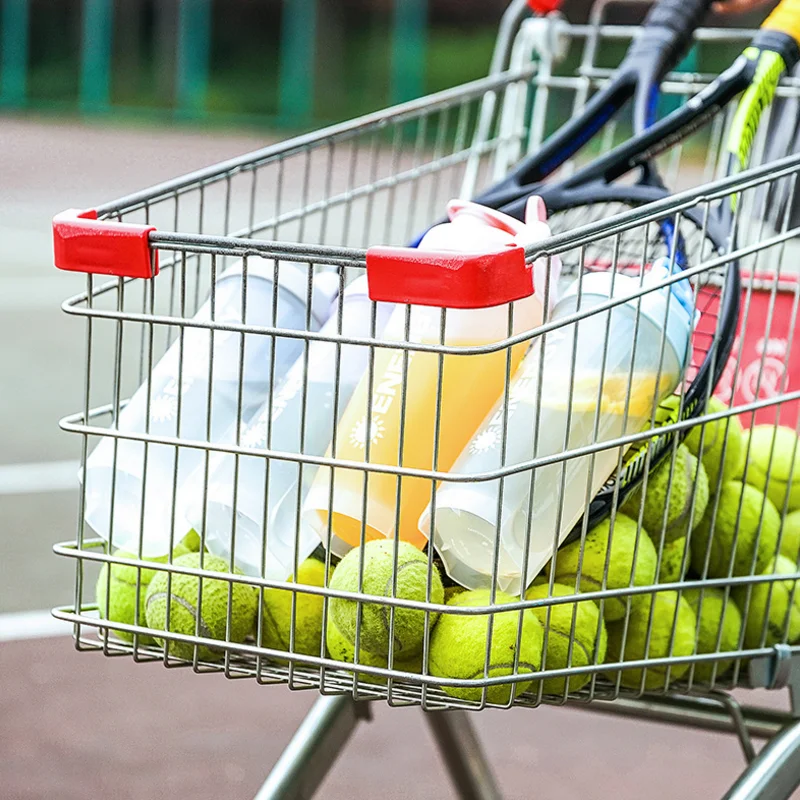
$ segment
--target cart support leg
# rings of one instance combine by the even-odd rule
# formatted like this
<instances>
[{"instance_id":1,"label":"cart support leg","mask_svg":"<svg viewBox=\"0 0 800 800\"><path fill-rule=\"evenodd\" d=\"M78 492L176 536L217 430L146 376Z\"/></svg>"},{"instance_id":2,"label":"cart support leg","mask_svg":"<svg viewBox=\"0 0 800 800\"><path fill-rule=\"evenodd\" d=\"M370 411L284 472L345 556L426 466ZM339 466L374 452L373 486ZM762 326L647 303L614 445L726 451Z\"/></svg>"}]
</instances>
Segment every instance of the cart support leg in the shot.
<instances>
[{"instance_id":1,"label":"cart support leg","mask_svg":"<svg viewBox=\"0 0 800 800\"><path fill-rule=\"evenodd\" d=\"M320 697L313 706L256 796L255 800L307 800L313 796L344 747L359 721L371 719L368 703L355 701L348 695Z\"/></svg>"},{"instance_id":2,"label":"cart support leg","mask_svg":"<svg viewBox=\"0 0 800 800\"><path fill-rule=\"evenodd\" d=\"M724 800L788 800L800 782L800 721L786 728L768 742L748 768L724 797Z\"/></svg>"},{"instance_id":3,"label":"cart support leg","mask_svg":"<svg viewBox=\"0 0 800 800\"><path fill-rule=\"evenodd\" d=\"M462 800L500 800L501 796L469 716L466 711L455 710L449 711L425 712L425 716L449 771L452 780Z\"/></svg>"}]
</instances>

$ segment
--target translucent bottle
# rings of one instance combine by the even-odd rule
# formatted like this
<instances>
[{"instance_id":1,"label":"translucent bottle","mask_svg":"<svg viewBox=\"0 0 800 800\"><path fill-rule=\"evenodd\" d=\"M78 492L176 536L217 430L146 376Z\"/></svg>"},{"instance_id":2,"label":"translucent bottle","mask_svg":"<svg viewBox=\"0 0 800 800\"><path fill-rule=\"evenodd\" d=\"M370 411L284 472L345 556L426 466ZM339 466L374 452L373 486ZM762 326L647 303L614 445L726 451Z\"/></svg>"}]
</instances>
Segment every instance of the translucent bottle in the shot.
<instances>
[{"instance_id":1,"label":"translucent bottle","mask_svg":"<svg viewBox=\"0 0 800 800\"><path fill-rule=\"evenodd\" d=\"M441 360L441 414L436 414L441 356L434 352L377 348L372 373L364 375L337 428L336 457L357 462L430 470L448 470L504 389L509 354L506 349L484 354L445 354ZM420 548L427 542L418 525L420 515L430 500L432 487L430 479L406 476L401 480L398 505L398 480L396 475L353 469L324 467L319 470L306 501L304 515L326 545L339 557L361 542L363 529L366 540L397 535ZM545 222L532 218L527 225L474 204L453 202L449 208L451 223L436 226L422 240L418 249L482 252L509 244L522 244L545 238L550 232ZM543 313L542 283L534 294L513 304L513 331L509 329L510 304L481 309L446 309L444 344L456 347L485 346L541 325ZM441 343L442 308L427 306L398 306L387 325L383 339L435 345ZM524 354L527 342L514 346L509 357L512 374ZM557 284L558 274L552 275L552 284ZM532 205L538 215L543 207Z\"/></svg>"},{"instance_id":2,"label":"translucent bottle","mask_svg":"<svg viewBox=\"0 0 800 800\"><path fill-rule=\"evenodd\" d=\"M641 430L649 423L656 403L675 390L683 374L691 325L692 291L687 279L668 286L661 285L669 274L668 263L656 263L643 281L652 292L555 329L534 342L511 383L507 408L500 401L471 440L451 471L463 475L474 475L606 441ZM617 467L620 448L613 448L505 476L501 479L467 483L442 483L436 493L433 542L451 578L470 589L491 586L495 543L500 536L496 582L499 589L516 594L534 579L584 512L587 499L594 496ZM554 322L579 312L587 315L592 307L643 289L640 279L611 273L587 274L568 291L553 311ZM432 510L429 505L420 521L420 528L430 533ZM527 550L527 576L522 576Z\"/></svg>"},{"instance_id":3,"label":"translucent bottle","mask_svg":"<svg viewBox=\"0 0 800 800\"><path fill-rule=\"evenodd\" d=\"M316 469L309 465L302 466L297 462L265 457L241 456L236 474L234 458L228 454L216 458L209 479L204 514L202 481L193 494L196 499L189 512L189 518L196 531L205 528L205 543L212 553L228 559L234 546L234 563L246 574L284 580L294 571L296 549L299 564L319 545L319 537L306 523L297 524L301 501L311 485ZM308 357L301 355L275 390L272 403L265 403L242 432L239 442L249 448L322 456L330 444L336 422L334 413L341 417L366 368L370 351L369 346L316 341L309 345ZM341 335L354 338L370 338L375 308L375 335L380 335L394 307L388 304L370 302L365 275L348 286L343 295L341 321L338 302L334 302L329 319L321 333L336 336L341 323ZM337 407L333 400L338 385Z\"/></svg>"},{"instance_id":4,"label":"translucent bottle","mask_svg":"<svg viewBox=\"0 0 800 800\"><path fill-rule=\"evenodd\" d=\"M179 337L152 370L151 378L138 389L119 415L117 426L119 432L217 442L233 440L241 381L241 418L248 421L262 404L270 386L272 336L222 331L213 331L213 377L211 373L212 333L209 329L186 327L181 341ZM177 456L177 493L179 498L185 481L204 460L203 450L169 445L149 443L145 452L144 442L121 439L116 440L105 436L88 458L85 471L86 493L85 521L105 540L122 549L138 552L139 543L145 558L168 553L172 527L179 539L188 530L173 492ZM243 318L243 264L239 261L220 275L214 286L214 322L276 327L298 330L307 328L308 271L289 263L280 264L276 289L274 261L251 257L247 259L245 313ZM339 284L333 272L319 272L314 276L310 327L319 330ZM302 339L276 338L275 375L282 376L303 350ZM210 297L193 319L207 321L213 316ZM243 369L240 375L240 348L244 347ZM149 426L147 422L148 393L150 403ZM113 489L113 516L110 508Z\"/></svg>"}]
</instances>

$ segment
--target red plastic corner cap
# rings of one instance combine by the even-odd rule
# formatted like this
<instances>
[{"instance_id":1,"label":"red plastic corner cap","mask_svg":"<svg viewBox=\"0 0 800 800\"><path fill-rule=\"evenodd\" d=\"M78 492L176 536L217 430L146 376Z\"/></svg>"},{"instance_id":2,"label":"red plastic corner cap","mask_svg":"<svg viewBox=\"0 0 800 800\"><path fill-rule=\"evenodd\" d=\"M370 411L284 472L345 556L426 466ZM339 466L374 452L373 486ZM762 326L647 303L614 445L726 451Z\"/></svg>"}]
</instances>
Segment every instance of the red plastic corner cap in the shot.
<instances>
[{"instance_id":1,"label":"red plastic corner cap","mask_svg":"<svg viewBox=\"0 0 800 800\"><path fill-rule=\"evenodd\" d=\"M54 263L57 268L62 270L124 277L149 279L158 274L158 252L152 252L149 243L149 232L156 230L154 226L116 222L108 220L98 220L96 211L71 209L56 215L53 219Z\"/></svg>"},{"instance_id":2,"label":"red plastic corner cap","mask_svg":"<svg viewBox=\"0 0 800 800\"><path fill-rule=\"evenodd\" d=\"M373 301L455 308L486 308L515 301L532 295L534 290L532 267L525 262L524 247L510 245L497 251L485 253L465 253L376 246L368 250L366 259L369 296Z\"/></svg>"},{"instance_id":3,"label":"red plastic corner cap","mask_svg":"<svg viewBox=\"0 0 800 800\"><path fill-rule=\"evenodd\" d=\"M528 4L533 12L541 15L545 15L553 11L558 10L562 3L562 0L528 0Z\"/></svg>"}]
</instances>

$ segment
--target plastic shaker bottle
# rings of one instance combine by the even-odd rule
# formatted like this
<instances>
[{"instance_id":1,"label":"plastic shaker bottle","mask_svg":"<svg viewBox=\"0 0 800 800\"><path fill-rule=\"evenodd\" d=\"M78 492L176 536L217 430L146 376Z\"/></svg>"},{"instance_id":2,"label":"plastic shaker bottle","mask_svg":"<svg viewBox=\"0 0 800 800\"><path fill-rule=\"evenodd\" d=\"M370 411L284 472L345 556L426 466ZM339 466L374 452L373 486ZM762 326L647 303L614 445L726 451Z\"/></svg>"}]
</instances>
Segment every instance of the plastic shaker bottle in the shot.
<instances>
[{"instance_id":1,"label":"plastic shaker bottle","mask_svg":"<svg viewBox=\"0 0 800 800\"><path fill-rule=\"evenodd\" d=\"M437 435L437 396L439 385L440 355L434 352L377 348L372 376L365 373L337 428L335 457L357 462L431 470L448 470L505 387L508 349L477 355L446 354L442 359L441 396ZM398 506L398 480L396 475L337 467L321 467L306 500L304 515L325 545L340 556L361 542L363 528L366 540L395 536L422 548L427 540L418 527L419 516L431 498L431 479L405 476L401 480ZM419 250L480 252L516 244L527 244L547 237L550 229L541 218L545 210L538 200L530 205L527 224L476 204L451 201L448 210L451 222L433 227L420 242ZM450 346L479 346L499 342L509 336L510 303L485 309L447 308L443 343ZM398 306L388 323L382 339L439 345L441 340L442 308L431 306ZM542 324L544 277L539 285L534 272L535 293L514 303L513 334L520 334ZM522 342L511 350L512 374L528 345ZM552 274L551 284L557 286L558 274ZM406 338L407 314L409 334Z\"/></svg>"},{"instance_id":2,"label":"plastic shaker bottle","mask_svg":"<svg viewBox=\"0 0 800 800\"><path fill-rule=\"evenodd\" d=\"M688 280L662 285L670 273L666 260L655 263L644 280L611 273L586 274L569 289L553 311L554 321L651 286L649 293L560 327L537 339L512 380L507 411L501 401L483 423L454 466L453 473L472 475L502 468L503 426L507 466L614 439L643 429L649 422L656 403L674 391L684 371L692 320L693 296ZM620 449L613 448L506 476L500 502L500 479L473 483L442 483L436 494L433 541L451 578L471 589L490 586L496 538L500 537L497 587L514 594L532 581L583 514L587 499L592 499L616 468ZM432 515L430 505L419 524L429 532ZM527 548L527 576L522 574Z\"/></svg>"},{"instance_id":3,"label":"plastic shaker bottle","mask_svg":"<svg viewBox=\"0 0 800 800\"><path fill-rule=\"evenodd\" d=\"M316 467L304 465L300 482L300 463L273 458L240 456L235 482L233 457L227 455L217 460L210 474L204 516L202 483L196 493L188 519L199 532L205 523L206 544L211 553L229 559L233 543L235 564L243 573L284 580L294 572L295 547L299 564L320 544L317 534L306 523L297 524L301 501L312 483ZM249 424L243 427L240 442L245 447L322 456L330 444L336 422L334 411L341 417L367 366L370 346L315 341L309 345L308 357L301 355L275 390L272 403L265 402ZM371 302L368 295L366 275L349 284L342 297L341 323L338 300L332 304L330 317L321 332L334 337L340 331L344 337L369 338L372 334L373 306L375 310L375 335L380 336L394 308L391 304ZM338 385L337 405L334 409L334 393ZM234 505L234 481L237 487ZM302 419L305 402L305 425Z\"/></svg>"},{"instance_id":4,"label":"plastic shaker bottle","mask_svg":"<svg viewBox=\"0 0 800 800\"><path fill-rule=\"evenodd\" d=\"M149 381L140 386L118 417L118 431L215 442L232 441L235 435L240 380L242 385L241 416L246 421L257 411L269 390L273 336L221 331L213 331L213 376L211 372L212 332L207 329L188 327L184 329L182 366L180 337L153 368ZM140 536L143 556L149 557L167 554L174 519L176 537L181 538L188 529L172 494L177 455L177 492L179 499L184 483L205 458L203 450L175 446L151 443L147 447L145 480L145 443L118 438L114 463L114 438L103 438L87 461L85 473L86 489L85 520L98 534L118 548L138 552ZM237 262L219 276L215 285L214 322L301 329L307 326L308 271L288 262L279 264L276 296L274 261L253 257L247 259L246 283L247 293L243 316L243 262ZM338 277L330 270L314 274L310 328L319 330L338 287ZM274 376L282 376L304 348L301 339L276 338ZM193 319L207 321L213 317L210 297ZM244 346L243 368L240 375L240 348ZM148 391L150 395L149 427L147 421ZM113 520L111 513L112 485L114 493ZM180 375L180 425L178 429Z\"/></svg>"}]
</instances>

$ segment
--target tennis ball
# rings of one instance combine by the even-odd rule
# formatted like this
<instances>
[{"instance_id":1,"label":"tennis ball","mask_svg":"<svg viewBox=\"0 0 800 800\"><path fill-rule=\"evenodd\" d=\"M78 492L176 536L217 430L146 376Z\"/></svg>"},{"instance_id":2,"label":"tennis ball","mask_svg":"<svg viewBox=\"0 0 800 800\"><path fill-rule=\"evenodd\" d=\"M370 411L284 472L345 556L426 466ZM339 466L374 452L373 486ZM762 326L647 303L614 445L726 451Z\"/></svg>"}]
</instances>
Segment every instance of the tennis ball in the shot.
<instances>
[{"instance_id":1,"label":"tennis ball","mask_svg":"<svg viewBox=\"0 0 800 800\"><path fill-rule=\"evenodd\" d=\"M608 661L623 661L691 656L695 650L696 616L689 603L674 591L658 592L632 608L626 632L624 619L608 627ZM667 667L663 665L647 667L643 687L649 691L668 687ZM634 689L640 689L645 669L622 669L620 681L622 685ZM669 666L669 682L680 680L690 665L683 663ZM616 682L618 673L610 671L605 674L611 680ZM623 633L626 637L623 652L622 645ZM647 634L650 626L649 645Z\"/></svg>"},{"instance_id":2,"label":"tennis ball","mask_svg":"<svg viewBox=\"0 0 800 800\"><path fill-rule=\"evenodd\" d=\"M208 638L226 640L229 589L231 593L231 625L229 642L241 643L252 631L257 610L258 593L254 587L218 579L204 578L200 589L200 578L192 575L171 574L171 590L168 595L168 574L160 571L151 581L147 592L145 609L149 627L186 635L195 636L196 622L199 615L199 635ZM227 561L209 554L189 553L174 560L176 566L199 569L201 565L204 570L219 572L229 572ZM169 645L170 653L176 657L189 660L193 658L194 646L185 642L171 641ZM223 656L223 650L200 645L197 649L199 660L218 660ZM169 629L166 628L168 606L169 610ZM200 608L197 608L200 590ZM163 640L158 640L163 647Z\"/></svg>"},{"instance_id":3,"label":"tennis ball","mask_svg":"<svg viewBox=\"0 0 800 800\"><path fill-rule=\"evenodd\" d=\"M742 623L742 617L738 607L730 596L726 601L724 591L712 587L686 590L683 595L697 616L699 625L697 640L697 652L702 654L734 651L738 649ZM716 678L722 677L733 664L733 660L729 659L716 662L702 662L695 664L694 673L695 679L702 682L711 682L716 667Z\"/></svg>"},{"instance_id":4,"label":"tennis ball","mask_svg":"<svg viewBox=\"0 0 800 800\"><path fill-rule=\"evenodd\" d=\"M685 446L677 447L674 466L671 471L672 455L668 454L647 478L642 519L643 526L657 542L664 530L664 540L668 542L685 537L689 531L690 517L694 527L701 520L708 504L709 486L705 469ZM643 483L626 498L620 507L621 511L633 519L638 519L642 502ZM664 515L669 491L669 503L665 522Z\"/></svg>"},{"instance_id":5,"label":"tennis ball","mask_svg":"<svg viewBox=\"0 0 800 800\"><path fill-rule=\"evenodd\" d=\"M580 570L579 589L584 592L597 591L603 588L614 589L651 585L655 582L657 555L656 550L646 531L638 529L636 522L620 513L615 516L613 531L610 526L610 519L600 523L587 533L585 542L575 541L559 550L555 557L555 581L566 586L575 586L577 576ZM603 603L603 614L606 622L618 620L625 615L627 606L625 598L607 598ZM606 574L605 588L602 582Z\"/></svg>"},{"instance_id":6,"label":"tennis ball","mask_svg":"<svg viewBox=\"0 0 800 800\"><path fill-rule=\"evenodd\" d=\"M708 575L712 577L727 577L730 573L732 559L732 574L738 576L756 574L763 570L776 551L781 521L780 516L774 505L756 488L737 481L729 481L721 487L717 500L710 503L700 524L692 534L690 542L692 553L692 567L700 576L705 575L705 563L708 552ZM734 539L737 533L737 517L739 523L734 554Z\"/></svg>"},{"instance_id":7,"label":"tennis ball","mask_svg":"<svg viewBox=\"0 0 800 800\"><path fill-rule=\"evenodd\" d=\"M734 596L742 611L746 611L744 644L749 648L756 648L785 642L792 645L800 639L800 586L796 586L796 581L791 579L775 581L753 584L748 606L747 597L748 587L744 586L736 590ZM780 555L769 562L762 575L794 574L798 571L797 563Z\"/></svg>"},{"instance_id":8,"label":"tennis ball","mask_svg":"<svg viewBox=\"0 0 800 800\"><path fill-rule=\"evenodd\" d=\"M406 542L384 539L367 542L363 547L351 550L338 565L330 582L330 587L339 591L358 592L379 597L391 597L393 589L394 551L398 545L396 598L425 602L428 576L428 558L424 553ZM361 607L360 647L375 655L388 656L391 607L383 604L364 602ZM425 611L395 607L394 616L394 653L404 659L409 658L422 650L425 627ZM359 602L354 600L332 597L329 606L330 618L349 642L355 643ZM438 568L432 565L430 600L434 603L443 603L444 591ZM359 570L363 553L363 588L359 589ZM436 622L437 614L429 613L431 628Z\"/></svg>"},{"instance_id":9,"label":"tennis ball","mask_svg":"<svg viewBox=\"0 0 800 800\"><path fill-rule=\"evenodd\" d=\"M683 442L695 456L700 457L701 437L702 435L702 463L705 468L712 493L716 493L720 485L735 478L740 474L743 463L745 451L743 447L743 431L739 418L734 416L713 421L691 428ZM727 410L729 406L713 396L706 405L706 412L710 414ZM725 450L723 458L723 445Z\"/></svg>"},{"instance_id":10,"label":"tennis ball","mask_svg":"<svg viewBox=\"0 0 800 800\"><path fill-rule=\"evenodd\" d=\"M334 659L350 664L355 664L354 646L329 619L326 628L326 643L329 656ZM392 666L393 670L416 673L421 673L423 655L422 651L405 660L398 658L395 654ZM388 656L372 654L362 648L359 657L359 664L374 667L389 668ZM360 679L369 683L380 684L388 683L384 678L360 672Z\"/></svg>"},{"instance_id":11,"label":"tennis ball","mask_svg":"<svg viewBox=\"0 0 800 800\"><path fill-rule=\"evenodd\" d=\"M459 586L449 586L444 588L444 602L446 603L450 601L453 597L466 591L465 587Z\"/></svg>"},{"instance_id":12,"label":"tennis ball","mask_svg":"<svg viewBox=\"0 0 800 800\"><path fill-rule=\"evenodd\" d=\"M198 532L192 528L183 538L180 544L185 548L187 552L199 552L201 549L201 538Z\"/></svg>"},{"instance_id":13,"label":"tennis ball","mask_svg":"<svg viewBox=\"0 0 800 800\"><path fill-rule=\"evenodd\" d=\"M114 622L142 626L146 626L145 602L148 586L158 571L145 568L139 569L132 565L103 563L96 585L96 600L101 618ZM111 631L116 637L128 642L133 642L134 635L125 631ZM115 557L139 560L138 555L118 550ZM154 637L140 635L137 641L143 645L151 645L155 643ZM185 554L189 551L181 544L177 544L173 551L175 558ZM160 563L168 563L168 556L149 559L141 559ZM139 597L138 604L138 622L135 615L137 604L137 584Z\"/></svg>"},{"instance_id":14,"label":"tennis ball","mask_svg":"<svg viewBox=\"0 0 800 800\"><path fill-rule=\"evenodd\" d=\"M544 669L560 669L604 663L607 644L606 629L596 604L588 600L566 604L553 605L549 607L549 625L547 617L548 607L544 606L531 609L542 625L547 627L547 645ZM576 692L590 681L591 675L587 673L573 676L543 679L543 690L544 694L561 695L566 693L569 680L569 692ZM526 600L537 600L549 597L549 585L540 584L528 589ZM574 595L574 588L555 583L552 592L553 597Z\"/></svg>"},{"instance_id":15,"label":"tennis ball","mask_svg":"<svg viewBox=\"0 0 800 800\"><path fill-rule=\"evenodd\" d=\"M290 635L292 627L292 591L280 589L264 589L263 594L264 619L262 629L261 644L268 648L301 654L320 656L323 631L322 622L324 599L322 595L298 592L295 596L294 648L290 651ZM324 563L313 557L305 560L299 565L297 583L312 586L321 587L325 585L326 572ZM293 583L293 578L289 577L288 582Z\"/></svg>"},{"instance_id":16,"label":"tennis ball","mask_svg":"<svg viewBox=\"0 0 800 800\"><path fill-rule=\"evenodd\" d=\"M658 583L671 583L680 581L684 576L689 564L688 558L684 564L684 562L687 546L687 539L684 537L665 543L662 549L661 562L658 574Z\"/></svg>"},{"instance_id":17,"label":"tennis ball","mask_svg":"<svg viewBox=\"0 0 800 800\"><path fill-rule=\"evenodd\" d=\"M782 527L780 547L780 554L787 557L794 563L800 562L800 511L795 511L787 514L783 522Z\"/></svg>"},{"instance_id":18,"label":"tennis ball","mask_svg":"<svg viewBox=\"0 0 800 800\"><path fill-rule=\"evenodd\" d=\"M466 615L443 613L431 637L429 656L430 674L442 678L482 680L484 676L489 619L493 618L487 675L494 677L512 675L517 644L518 628L522 624L517 674L534 673L541 665L543 646L543 630L540 622L531 610ZM516 697L530 687L531 680L509 684L495 685L487 688L487 702L495 704L507 704L512 696ZM453 597L447 605L453 607L471 607L490 606L490 590L481 589L462 593ZM443 690L454 697L474 701L481 701L482 688L442 685ZM495 596L495 605L514 602L516 598L498 591Z\"/></svg>"},{"instance_id":19,"label":"tennis ball","mask_svg":"<svg viewBox=\"0 0 800 800\"><path fill-rule=\"evenodd\" d=\"M788 498L788 511L800 510L800 449L797 436L793 429L783 426L760 425L753 428L750 433L750 451L745 473L747 482L765 493L776 507L782 511ZM767 471L769 467L769 480L767 480Z\"/></svg>"}]
</instances>

